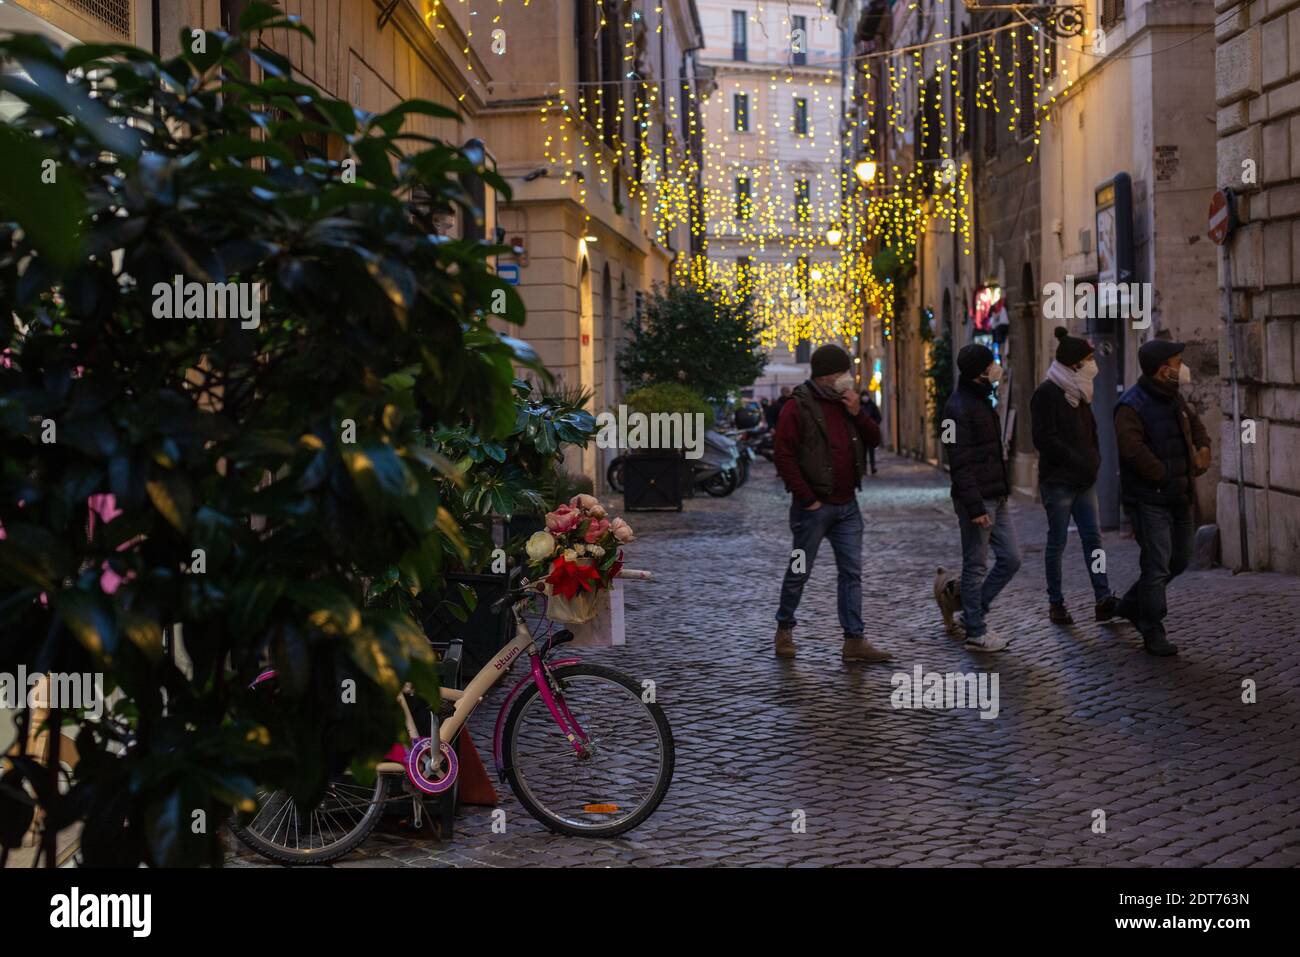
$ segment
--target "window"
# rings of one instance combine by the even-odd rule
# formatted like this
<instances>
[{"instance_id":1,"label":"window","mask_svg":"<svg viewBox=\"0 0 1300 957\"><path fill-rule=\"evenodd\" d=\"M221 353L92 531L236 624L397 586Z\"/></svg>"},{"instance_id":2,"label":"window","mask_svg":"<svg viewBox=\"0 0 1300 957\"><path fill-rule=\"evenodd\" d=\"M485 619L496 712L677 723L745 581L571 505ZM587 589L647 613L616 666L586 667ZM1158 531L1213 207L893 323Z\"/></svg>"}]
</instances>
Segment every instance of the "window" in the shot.
<instances>
[{"instance_id":1,"label":"window","mask_svg":"<svg viewBox=\"0 0 1300 957\"><path fill-rule=\"evenodd\" d=\"M752 212L751 183L747 176L736 177L735 184L735 219L740 220L747 220L751 218Z\"/></svg>"},{"instance_id":2,"label":"window","mask_svg":"<svg viewBox=\"0 0 1300 957\"><path fill-rule=\"evenodd\" d=\"M594 13L594 4L589 0L576 0L575 29L575 43L579 84L588 84L597 82L599 69L598 47L594 41L596 28Z\"/></svg>"},{"instance_id":3,"label":"window","mask_svg":"<svg viewBox=\"0 0 1300 957\"><path fill-rule=\"evenodd\" d=\"M807 21L806 16L793 15L790 19L791 23L790 40L793 65L805 65L807 61L808 40Z\"/></svg>"},{"instance_id":4,"label":"window","mask_svg":"<svg viewBox=\"0 0 1300 957\"><path fill-rule=\"evenodd\" d=\"M739 132L749 132L749 120L748 97L746 93L734 93L733 98L733 115L734 131Z\"/></svg>"},{"instance_id":5,"label":"window","mask_svg":"<svg viewBox=\"0 0 1300 957\"><path fill-rule=\"evenodd\" d=\"M1124 18L1124 0L1101 0L1100 18L1102 28L1107 30L1114 26L1118 21Z\"/></svg>"},{"instance_id":6,"label":"window","mask_svg":"<svg viewBox=\"0 0 1300 957\"><path fill-rule=\"evenodd\" d=\"M747 16L744 10L733 10L732 15L733 61L747 61Z\"/></svg>"},{"instance_id":7,"label":"window","mask_svg":"<svg viewBox=\"0 0 1300 957\"><path fill-rule=\"evenodd\" d=\"M1017 53L1021 68L1017 81L1018 85L1018 105L1020 113L1018 120L1018 131L1022 140L1032 137L1034 129L1034 117L1036 106L1034 82L1035 74L1034 64L1035 54L1034 42L1029 31L1020 31L1017 36Z\"/></svg>"},{"instance_id":8,"label":"window","mask_svg":"<svg viewBox=\"0 0 1300 957\"><path fill-rule=\"evenodd\" d=\"M801 222L807 222L811 219L810 196L810 185L808 179L797 179L795 183L795 199L796 219Z\"/></svg>"},{"instance_id":9,"label":"window","mask_svg":"<svg viewBox=\"0 0 1300 957\"><path fill-rule=\"evenodd\" d=\"M809 130L808 113L808 100L804 97L794 97L794 109L793 124L794 132L798 135L808 135Z\"/></svg>"}]
</instances>

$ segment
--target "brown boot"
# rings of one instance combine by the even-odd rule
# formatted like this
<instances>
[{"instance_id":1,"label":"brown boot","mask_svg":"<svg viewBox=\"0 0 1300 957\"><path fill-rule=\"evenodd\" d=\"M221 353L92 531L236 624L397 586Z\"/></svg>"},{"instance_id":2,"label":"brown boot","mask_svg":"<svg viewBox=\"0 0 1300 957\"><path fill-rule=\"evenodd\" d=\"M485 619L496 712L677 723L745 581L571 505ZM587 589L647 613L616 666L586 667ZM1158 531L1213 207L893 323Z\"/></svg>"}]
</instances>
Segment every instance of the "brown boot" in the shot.
<instances>
[{"instance_id":1,"label":"brown boot","mask_svg":"<svg viewBox=\"0 0 1300 957\"><path fill-rule=\"evenodd\" d=\"M861 637L845 636L842 652L842 660L850 661L881 662L891 660L892 656L888 652L875 648L869 641Z\"/></svg>"},{"instance_id":2,"label":"brown boot","mask_svg":"<svg viewBox=\"0 0 1300 957\"><path fill-rule=\"evenodd\" d=\"M789 627L779 627L776 633L775 642L775 657L783 659L792 659L796 657L796 651L793 639L793 629Z\"/></svg>"}]
</instances>

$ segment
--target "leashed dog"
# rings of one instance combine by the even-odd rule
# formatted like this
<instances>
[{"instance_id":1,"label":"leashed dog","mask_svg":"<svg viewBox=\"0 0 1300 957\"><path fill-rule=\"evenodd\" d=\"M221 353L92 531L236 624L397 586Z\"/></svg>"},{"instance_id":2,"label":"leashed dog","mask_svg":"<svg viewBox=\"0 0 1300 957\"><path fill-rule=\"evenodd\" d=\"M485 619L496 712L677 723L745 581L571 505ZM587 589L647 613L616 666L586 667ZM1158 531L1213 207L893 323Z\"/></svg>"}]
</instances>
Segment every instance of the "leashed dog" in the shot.
<instances>
[{"instance_id":1,"label":"leashed dog","mask_svg":"<svg viewBox=\"0 0 1300 957\"><path fill-rule=\"evenodd\" d=\"M958 575L947 571L941 566L937 568L934 585L934 596L943 617L946 630L950 633L956 632L956 625L953 614L961 609L960 580Z\"/></svg>"}]
</instances>

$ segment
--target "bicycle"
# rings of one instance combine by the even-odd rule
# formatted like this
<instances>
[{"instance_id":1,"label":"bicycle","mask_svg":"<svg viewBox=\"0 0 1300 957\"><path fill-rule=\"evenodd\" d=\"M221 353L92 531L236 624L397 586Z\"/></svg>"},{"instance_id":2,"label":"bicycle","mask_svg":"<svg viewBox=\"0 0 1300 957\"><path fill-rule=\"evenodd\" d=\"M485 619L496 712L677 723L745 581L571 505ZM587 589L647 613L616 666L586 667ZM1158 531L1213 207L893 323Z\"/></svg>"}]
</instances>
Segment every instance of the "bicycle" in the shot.
<instances>
[{"instance_id":1,"label":"bicycle","mask_svg":"<svg viewBox=\"0 0 1300 957\"><path fill-rule=\"evenodd\" d=\"M618 671L572 658L552 659L555 650L575 636L566 628L553 633L543 612L535 630L530 630L523 611L535 594L536 582L515 584L522 570L517 568L496 608L509 603L516 633L462 690L441 687L442 700L452 707L444 721L435 713L430 736L421 736L404 696L399 696L411 745L395 744L379 767L373 788L346 778L331 782L321 802L305 816L285 792L260 793L257 810L248 824L231 826L239 840L263 857L285 864L319 864L338 859L361 844L378 823L387 802L413 797L418 821L421 794L442 795L455 787L459 769L453 742L484 697L526 653L531 667L503 700L494 728L493 755L498 778L507 783L526 810L551 831L571 836L613 837L640 825L659 807L671 783L675 760L672 732L660 705L646 700L638 683ZM622 570L621 577L649 580L649 573ZM275 678L270 669L256 677L254 687Z\"/></svg>"}]
</instances>

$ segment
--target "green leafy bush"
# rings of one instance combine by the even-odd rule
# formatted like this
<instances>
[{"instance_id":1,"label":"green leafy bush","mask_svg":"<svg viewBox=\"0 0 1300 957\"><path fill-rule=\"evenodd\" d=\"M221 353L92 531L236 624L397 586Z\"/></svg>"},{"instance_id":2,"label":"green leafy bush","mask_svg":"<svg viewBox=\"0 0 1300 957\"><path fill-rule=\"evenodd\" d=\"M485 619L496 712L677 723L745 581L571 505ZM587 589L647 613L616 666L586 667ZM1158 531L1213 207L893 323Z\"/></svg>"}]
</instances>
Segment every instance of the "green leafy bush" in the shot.
<instances>
[{"instance_id":1,"label":"green leafy bush","mask_svg":"<svg viewBox=\"0 0 1300 957\"><path fill-rule=\"evenodd\" d=\"M723 402L729 394L754 384L767 362L759 347L759 337L746 301L729 303L708 286L673 285L655 291L647 305L645 322L629 324L632 337L620 355L620 368L631 384L673 383L685 386L712 401Z\"/></svg>"},{"instance_id":2,"label":"green leafy bush","mask_svg":"<svg viewBox=\"0 0 1300 957\"><path fill-rule=\"evenodd\" d=\"M432 448L456 464L459 472L443 480L444 500L464 535L468 553L458 556L467 570L480 570L487 562L493 546L491 522L494 516L510 517L519 514L539 515L553 508L570 481L561 474L565 446L585 447L596 431L595 417L586 409L591 394L580 390L538 389L526 381L514 381L515 424L509 434L499 439L486 439L469 427L447 427L434 432Z\"/></svg>"},{"instance_id":3,"label":"green leafy bush","mask_svg":"<svg viewBox=\"0 0 1300 957\"><path fill-rule=\"evenodd\" d=\"M954 365L950 338L942 336L934 339L930 347L929 363L924 372L928 380L927 395L932 427L936 436L942 435L942 412L954 388Z\"/></svg>"},{"instance_id":4,"label":"green leafy bush","mask_svg":"<svg viewBox=\"0 0 1300 957\"><path fill-rule=\"evenodd\" d=\"M478 176L503 193L507 186L477 156L403 130L410 114L454 118L447 108L416 99L371 116L293 79L288 61L256 40L261 29L306 30L272 6L252 2L241 15L239 36L207 31L202 53L183 30L181 56L167 61L126 45L56 47L35 35L0 39L1 87L27 107L4 131L0 158L0 307L0 350L0 670L99 672L122 699L112 720L80 725L80 762L68 796L50 794L30 762L17 762L0 780L0 836L22 831L33 809L18 796L24 783L37 787L55 825L83 820L82 848L88 865L219 863L221 822L263 783L314 804L330 777L350 765L361 775L402 731L397 692L408 681L433 699L438 678L421 628L399 607L366 607L366 586L392 578L409 591L440 587L448 550L464 548L440 481L455 471L423 438L436 426L456 422L493 443L515 430L514 364L536 361L524 344L492 332L485 318L494 303L522 322L522 303L486 265L493 246L431 235L429 204L475 210L461 180ZM256 328L233 318L158 319L154 308L176 276L198 283L248 283L260 296ZM272 707L244 689L268 659L280 670L281 699ZM87 497L111 493L120 512L91 524ZM164 629L183 622L183 658L164 649ZM305 144L329 141L345 159L333 162ZM239 65L252 58L263 78L252 82ZM197 810L207 817L203 834L190 829ZM115 591L104 586L105 569L122 579ZM57 189L41 185L47 170L56 170Z\"/></svg>"},{"instance_id":5,"label":"green leafy bush","mask_svg":"<svg viewBox=\"0 0 1300 957\"><path fill-rule=\"evenodd\" d=\"M707 400L697 392L685 386L669 382L662 382L642 387L628 393L624 399L629 411L646 415L659 413L704 414L706 426L711 424L714 417L713 408Z\"/></svg>"}]
</instances>

